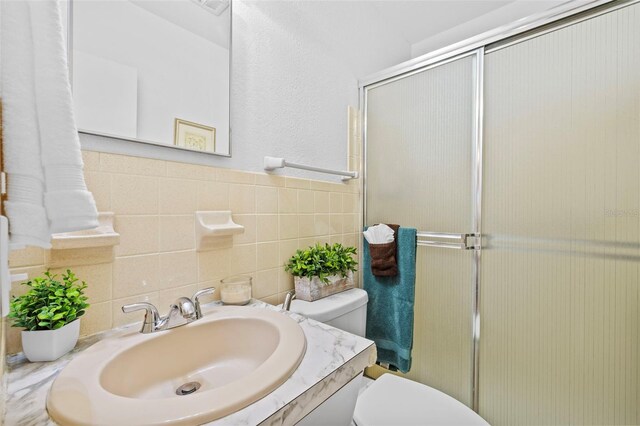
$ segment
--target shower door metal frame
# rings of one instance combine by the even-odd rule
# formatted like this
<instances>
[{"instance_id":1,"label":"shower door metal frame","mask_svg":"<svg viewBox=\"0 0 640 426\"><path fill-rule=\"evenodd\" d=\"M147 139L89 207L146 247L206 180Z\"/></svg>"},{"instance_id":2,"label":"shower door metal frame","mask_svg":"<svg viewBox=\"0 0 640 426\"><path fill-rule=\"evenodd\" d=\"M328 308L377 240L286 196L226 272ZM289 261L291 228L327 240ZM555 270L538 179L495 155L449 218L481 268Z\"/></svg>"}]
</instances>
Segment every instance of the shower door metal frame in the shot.
<instances>
[{"instance_id":1,"label":"shower door metal frame","mask_svg":"<svg viewBox=\"0 0 640 426\"><path fill-rule=\"evenodd\" d=\"M476 81L474 129L474 181L473 226L479 242L478 247L474 247L474 280L472 302L472 378L471 393L472 409L479 413L479 390L480 374L479 370L480 326L480 277L482 238L481 228L482 198L482 168L484 76L484 55L543 34L640 2L640 0L593 0L586 3L567 2L541 13L489 31L381 71L359 80L359 107L361 116L362 152L362 185L363 195L362 200L363 224L367 222L367 91L371 89L456 60L471 55L477 55L474 77Z\"/></svg>"},{"instance_id":2,"label":"shower door metal frame","mask_svg":"<svg viewBox=\"0 0 640 426\"><path fill-rule=\"evenodd\" d=\"M506 39L517 39L525 33L530 34L535 31L536 35L545 33L540 29L548 25L553 25L549 32L558 28L558 21L563 21L563 25L589 18L599 13L606 13L621 7L638 2L639 0L591 0L586 2L568 1L541 13L536 14L496 28L426 54L417 57L359 79L360 97L360 105L363 105L363 89L369 86L422 69L432 64L439 63L454 57L467 54L479 48L486 47L488 51L493 49L486 46L503 43Z\"/></svg>"},{"instance_id":3,"label":"shower door metal frame","mask_svg":"<svg viewBox=\"0 0 640 426\"><path fill-rule=\"evenodd\" d=\"M418 236L432 238L436 240L427 242L418 241L418 245L423 245L427 247L469 250L473 250L472 297L472 321L471 328L472 332L471 375L471 388L470 392L472 408L478 412L480 320L479 310L480 292L481 227L482 173L483 75L484 59L484 46L464 53L455 55L396 76L360 88L360 101L362 118L363 154L363 224L367 225L367 151L366 147L367 109L367 92L372 89L436 68L467 57L474 57L473 68L470 76L473 80L473 95L474 103L472 121L472 130L469 141L472 145L472 182L471 193L472 199L471 216L472 230L467 234L453 234L418 230ZM461 240L454 242L441 242L437 239L450 239ZM473 238L476 242L469 247L467 239Z\"/></svg>"}]
</instances>

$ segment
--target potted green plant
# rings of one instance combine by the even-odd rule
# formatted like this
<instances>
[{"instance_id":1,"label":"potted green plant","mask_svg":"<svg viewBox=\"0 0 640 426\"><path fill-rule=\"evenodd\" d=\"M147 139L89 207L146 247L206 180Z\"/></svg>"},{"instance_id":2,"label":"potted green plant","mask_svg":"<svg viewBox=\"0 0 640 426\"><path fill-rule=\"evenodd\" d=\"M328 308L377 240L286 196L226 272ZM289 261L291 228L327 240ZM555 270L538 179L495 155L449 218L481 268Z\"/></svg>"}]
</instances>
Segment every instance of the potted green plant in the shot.
<instances>
[{"instance_id":1,"label":"potted green plant","mask_svg":"<svg viewBox=\"0 0 640 426\"><path fill-rule=\"evenodd\" d=\"M304 250L299 250L289 259L284 269L294 275L296 298L307 301L313 301L354 287L353 272L357 271L357 263L355 259L356 247L345 247L338 243L331 245L327 244L323 245L317 244Z\"/></svg>"},{"instance_id":2,"label":"potted green plant","mask_svg":"<svg viewBox=\"0 0 640 426\"><path fill-rule=\"evenodd\" d=\"M23 296L14 297L11 303L9 316L13 321L13 327L21 327L25 329L21 334L23 351L28 360L32 362L55 360L73 349L78 340L80 327L80 318L89 306L84 291L88 285L83 281L78 285L78 279L71 270L67 270L59 279L48 271L41 277L34 278L21 284L30 288Z\"/></svg>"}]
</instances>

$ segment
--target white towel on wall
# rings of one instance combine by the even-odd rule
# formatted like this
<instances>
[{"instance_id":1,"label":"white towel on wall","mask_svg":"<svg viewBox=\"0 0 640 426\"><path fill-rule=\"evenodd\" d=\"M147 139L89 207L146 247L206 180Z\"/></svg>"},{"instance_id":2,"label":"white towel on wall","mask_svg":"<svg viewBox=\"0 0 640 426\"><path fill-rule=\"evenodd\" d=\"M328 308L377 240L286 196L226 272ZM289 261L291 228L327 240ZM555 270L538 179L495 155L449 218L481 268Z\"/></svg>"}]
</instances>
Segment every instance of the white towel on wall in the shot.
<instances>
[{"instance_id":1,"label":"white towel on wall","mask_svg":"<svg viewBox=\"0 0 640 426\"><path fill-rule=\"evenodd\" d=\"M83 166L79 140L73 115L72 101L59 6L57 0L41 0L19 1L9 0L2 3L1 39L4 148L4 164L8 177L8 199L5 205L10 226L11 243L17 245L32 245L49 248L51 233L90 229L98 226L97 211L92 194L87 190L82 170Z\"/></svg>"}]
</instances>

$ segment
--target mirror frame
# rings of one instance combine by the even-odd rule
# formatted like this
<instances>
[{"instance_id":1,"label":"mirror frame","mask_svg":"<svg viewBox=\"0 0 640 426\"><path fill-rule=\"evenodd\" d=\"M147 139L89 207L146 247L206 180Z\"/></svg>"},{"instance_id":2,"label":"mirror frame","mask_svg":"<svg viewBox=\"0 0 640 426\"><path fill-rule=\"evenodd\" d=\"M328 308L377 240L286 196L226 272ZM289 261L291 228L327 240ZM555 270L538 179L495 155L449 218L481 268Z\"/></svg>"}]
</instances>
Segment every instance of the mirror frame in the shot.
<instances>
[{"instance_id":1,"label":"mirror frame","mask_svg":"<svg viewBox=\"0 0 640 426\"><path fill-rule=\"evenodd\" d=\"M168 144L137 138L132 138L100 132L82 129L78 128L78 133L96 136L141 144L164 148L186 152L218 157L228 158L232 158L231 103L232 63L233 27L233 0L229 0L229 78L229 109L229 152L226 154L194 150L179 147L172 144ZM79 0L67 0L67 47L67 60L69 75L69 83L73 94L73 24L74 20L73 15L73 7L74 1L81 1Z\"/></svg>"}]
</instances>

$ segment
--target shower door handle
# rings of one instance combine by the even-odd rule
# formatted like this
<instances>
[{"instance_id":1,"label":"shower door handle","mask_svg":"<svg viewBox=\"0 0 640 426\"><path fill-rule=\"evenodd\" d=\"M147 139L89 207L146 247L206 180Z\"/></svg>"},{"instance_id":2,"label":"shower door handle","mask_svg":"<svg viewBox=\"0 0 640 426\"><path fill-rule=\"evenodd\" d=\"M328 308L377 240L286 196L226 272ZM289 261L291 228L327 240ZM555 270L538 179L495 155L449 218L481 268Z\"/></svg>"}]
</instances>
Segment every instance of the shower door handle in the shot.
<instances>
[{"instance_id":1,"label":"shower door handle","mask_svg":"<svg viewBox=\"0 0 640 426\"><path fill-rule=\"evenodd\" d=\"M465 233L461 234L455 233L445 233L425 231L419 231L417 234L417 245L423 246L464 250L479 250L481 243L481 239L479 234L473 233Z\"/></svg>"}]
</instances>

